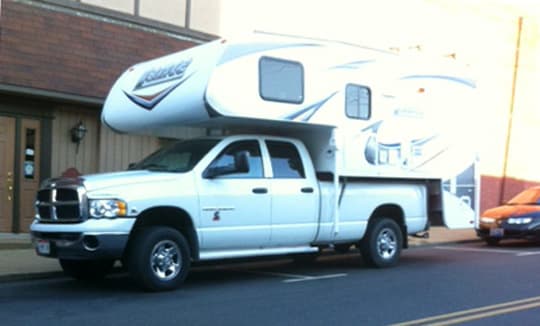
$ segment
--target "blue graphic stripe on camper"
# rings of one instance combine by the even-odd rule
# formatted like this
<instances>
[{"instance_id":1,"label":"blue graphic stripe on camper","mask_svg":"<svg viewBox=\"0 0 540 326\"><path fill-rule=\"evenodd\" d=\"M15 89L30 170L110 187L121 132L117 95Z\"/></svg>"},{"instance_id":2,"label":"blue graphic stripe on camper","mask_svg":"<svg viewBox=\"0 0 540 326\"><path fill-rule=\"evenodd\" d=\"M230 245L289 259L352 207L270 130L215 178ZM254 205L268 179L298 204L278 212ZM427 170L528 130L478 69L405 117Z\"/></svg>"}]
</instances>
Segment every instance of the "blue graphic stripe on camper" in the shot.
<instances>
[{"instance_id":1,"label":"blue graphic stripe on camper","mask_svg":"<svg viewBox=\"0 0 540 326\"><path fill-rule=\"evenodd\" d=\"M314 114L329 100L336 94L337 94L337 91L320 101L298 111L292 114L283 117L283 119L295 121L301 121L305 122L309 121Z\"/></svg>"},{"instance_id":2,"label":"blue graphic stripe on camper","mask_svg":"<svg viewBox=\"0 0 540 326\"><path fill-rule=\"evenodd\" d=\"M472 88L476 88L476 83L473 81L469 79L456 77L455 76L435 75L409 75L411 76L406 76L401 78L401 80L414 79L422 79L427 78L436 79L447 80L463 84Z\"/></svg>"},{"instance_id":3,"label":"blue graphic stripe on camper","mask_svg":"<svg viewBox=\"0 0 540 326\"><path fill-rule=\"evenodd\" d=\"M375 62L375 60L358 60L360 61L355 61L346 63L331 67L330 69L348 69L353 70L358 69L362 66L366 65L366 64Z\"/></svg>"}]
</instances>

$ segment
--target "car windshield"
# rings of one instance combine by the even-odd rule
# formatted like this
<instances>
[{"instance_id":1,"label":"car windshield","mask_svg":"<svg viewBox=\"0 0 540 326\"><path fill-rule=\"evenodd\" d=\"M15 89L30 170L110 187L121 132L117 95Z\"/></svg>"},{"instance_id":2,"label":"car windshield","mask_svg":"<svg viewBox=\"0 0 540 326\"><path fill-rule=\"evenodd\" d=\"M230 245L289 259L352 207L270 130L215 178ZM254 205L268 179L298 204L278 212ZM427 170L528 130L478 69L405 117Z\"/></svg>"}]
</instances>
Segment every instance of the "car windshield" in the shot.
<instances>
[{"instance_id":1,"label":"car windshield","mask_svg":"<svg viewBox=\"0 0 540 326\"><path fill-rule=\"evenodd\" d=\"M520 193L513 198L507 203L510 205L540 205L540 188L532 188L524 191Z\"/></svg>"},{"instance_id":2,"label":"car windshield","mask_svg":"<svg viewBox=\"0 0 540 326\"><path fill-rule=\"evenodd\" d=\"M163 148L155 152L146 158L139 162L129 168L131 170L146 170L166 172L186 172L191 170L202 158L205 154L220 141L217 139L196 139L177 142Z\"/></svg>"}]
</instances>

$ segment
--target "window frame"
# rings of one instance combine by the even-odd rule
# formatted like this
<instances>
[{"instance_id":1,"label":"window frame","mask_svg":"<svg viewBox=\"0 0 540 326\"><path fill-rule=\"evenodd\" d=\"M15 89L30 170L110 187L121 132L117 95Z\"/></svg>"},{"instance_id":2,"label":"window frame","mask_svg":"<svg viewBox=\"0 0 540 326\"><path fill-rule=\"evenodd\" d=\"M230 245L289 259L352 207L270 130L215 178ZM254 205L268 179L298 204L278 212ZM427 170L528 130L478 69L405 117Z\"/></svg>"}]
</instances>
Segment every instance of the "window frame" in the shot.
<instances>
[{"instance_id":1,"label":"window frame","mask_svg":"<svg viewBox=\"0 0 540 326\"><path fill-rule=\"evenodd\" d=\"M345 93L344 100L345 104L344 107L346 116L351 119L360 120L366 120L366 121L371 119L372 109L372 94L371 90L368 86L357 84L352 83L348 83L345 87ZM367 90L368 94L368 99L369 101L367 107L368 110L367 115L365 118L359 115L354 116L350 114L349 115L348 104L348 95L347 97L349 87L354 87L358 89L363 89ZM360 103L359 103L357 108L357 112L359 113L361 112L360 107L361 109Z\"/></svg>"},{"instance_id":2,"label":"window frame","mask_svg":"<svg viewBox=\"0 0 540 326\"><path fill-rule=\"evenodd\" d=\"M258 84L259 91L259 95L263 100L268 101L283 103L294 104L303 104L305 97L305 73L304 68L301 62L297 61L278 58L267 56L263 56L259 58L258 67L258 78L259 86ZM301 91L301 95L299 100L293 100L283 99L265 95L263 91L263 81L262 66L265 60L282 63L292 64L296 65L300 68L301 78L300 84Z\"/></svg>"}]
</instances>

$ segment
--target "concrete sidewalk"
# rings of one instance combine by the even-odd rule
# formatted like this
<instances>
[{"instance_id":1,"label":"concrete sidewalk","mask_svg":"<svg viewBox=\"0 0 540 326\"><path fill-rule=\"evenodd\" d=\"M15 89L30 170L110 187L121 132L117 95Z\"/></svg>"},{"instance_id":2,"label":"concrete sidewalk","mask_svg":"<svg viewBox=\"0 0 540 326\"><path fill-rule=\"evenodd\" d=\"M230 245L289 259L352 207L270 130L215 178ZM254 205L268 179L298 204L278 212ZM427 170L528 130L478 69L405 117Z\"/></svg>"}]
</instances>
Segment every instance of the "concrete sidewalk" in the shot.
<instances>
[{"instance_id":1,"label":"concrete sidewalk","mask_svg":"<svg viewBox=\"0 0 540 326\"><path fill-rule=\"evenodd\" d=\"M0 282L30 279L57 277L62 275L61 267L56 259L45 258L37 256L32 246L29 234L18 234L0 233ZM459 230L451 230L441 227L432 227L430 230L430 237L426 239L409 237L409 243L411 247L432 245L448 243L458 243L480 241L473 229Z\"/></svg>"}]
</instances>

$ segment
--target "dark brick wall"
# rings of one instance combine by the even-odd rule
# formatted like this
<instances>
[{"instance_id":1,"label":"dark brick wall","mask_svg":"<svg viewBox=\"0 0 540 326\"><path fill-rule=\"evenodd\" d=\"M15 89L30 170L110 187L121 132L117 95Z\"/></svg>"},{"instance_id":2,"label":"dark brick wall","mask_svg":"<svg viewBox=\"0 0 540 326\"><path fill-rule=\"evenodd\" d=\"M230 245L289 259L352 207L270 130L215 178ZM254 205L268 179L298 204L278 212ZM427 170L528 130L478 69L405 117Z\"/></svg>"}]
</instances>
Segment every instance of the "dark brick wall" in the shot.
<instances>
[{"instance_id":1,"label":"dark brick wall","mask_svg":"<svg viewBox=\"0 0 540 326\"><path fill-rule=\"evenodd\" d=\"M176 39L162 35L82 17L37 7L31 5L3 0L2 5L2 15L0 19L0 83L83 96L104 98L115 79L127 68L133 64L150 58L192 47L193 43Z\"/></svg>"}]
</instances>

